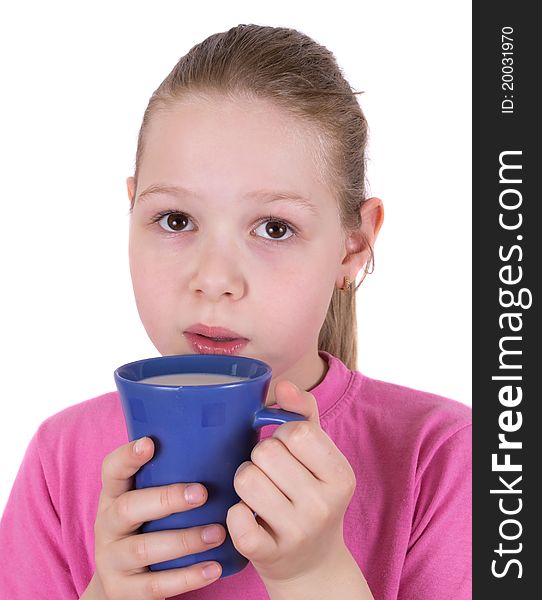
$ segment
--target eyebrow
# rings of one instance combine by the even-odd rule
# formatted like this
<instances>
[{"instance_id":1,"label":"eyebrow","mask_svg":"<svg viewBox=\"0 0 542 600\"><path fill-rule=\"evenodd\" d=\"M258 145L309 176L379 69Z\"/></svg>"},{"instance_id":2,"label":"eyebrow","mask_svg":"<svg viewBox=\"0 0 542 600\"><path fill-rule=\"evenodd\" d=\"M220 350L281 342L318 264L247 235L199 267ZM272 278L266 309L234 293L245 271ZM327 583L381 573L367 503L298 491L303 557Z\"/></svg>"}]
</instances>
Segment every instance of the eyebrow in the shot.
<instances>
[{"instance_id":1,"label":"eyebrow","mask_svg":"<svg viewBox=\"0 0 542 600\"><path fill-rule=\"evenodd\" d=\"M289 191L271 190L262 189L249 192L243 196L244 198L260 200L266 203L277 201L288 201L301 207L309 211L314 215L318 215L318 211L316 205L308 199L298 193ZM163 194L196 199L198 198L197 194L191 190L180 186L160 184L152 184L137 196L137 202L144 200L150 196Z\"/></svg>"}]
</instances>

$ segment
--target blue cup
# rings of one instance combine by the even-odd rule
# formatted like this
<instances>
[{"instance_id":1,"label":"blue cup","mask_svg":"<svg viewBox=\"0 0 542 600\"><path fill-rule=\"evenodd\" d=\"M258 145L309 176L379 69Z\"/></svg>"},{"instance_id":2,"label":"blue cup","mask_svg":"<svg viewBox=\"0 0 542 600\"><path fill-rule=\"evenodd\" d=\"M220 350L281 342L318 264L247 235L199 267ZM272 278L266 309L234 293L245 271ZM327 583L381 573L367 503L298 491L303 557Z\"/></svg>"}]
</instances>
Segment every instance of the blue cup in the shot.
<instances>
[{"instance_id":1,"label":"blue cup","mask_svg":"<svg viewBox=\"0 0 542 600\"><path fill-rule=\"evenodd\" d=\"M164 530L180 529L218 523L226 528L226 516L229 508L241 500L233 488L234 475L239 465L248 460L259 436L259 429L263 426L307 419L302 415L279 409L265 408L265 402L272 375L271 367L260 360L239 356L194 354L190 355L162 356L128 363L115 370L114 379L119 392L130 442L145 436L151 437L156 448L153 457L135 473L135 489L178 483L200 482L208 489L208 500L203 506L144 523L141 528L142 533ZM235 549L228 533L225 542L218 547L203 552L150 565L152 571L183 567L209 560L220 562L223 578L241 571L249 561ZM141 379L180 373L216 374L247 378L240 381L206 385L181 385L141 383Z\"/></svg>"}]
</instances>

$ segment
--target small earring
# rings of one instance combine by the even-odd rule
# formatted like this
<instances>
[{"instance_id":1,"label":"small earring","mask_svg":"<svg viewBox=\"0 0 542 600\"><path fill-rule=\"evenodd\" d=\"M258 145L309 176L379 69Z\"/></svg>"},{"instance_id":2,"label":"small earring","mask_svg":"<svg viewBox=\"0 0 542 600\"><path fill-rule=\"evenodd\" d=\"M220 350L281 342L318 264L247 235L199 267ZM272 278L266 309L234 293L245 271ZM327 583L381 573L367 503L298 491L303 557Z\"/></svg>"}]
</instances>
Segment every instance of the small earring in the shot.
<instances>
[{"instance_id":1,"label":"small earring","mask_svg":"<svg viewBox=\"0 0 542 600\"><path fill-rule=\"evenodd\" d=\"M345 275L343 286L343 287L339 289L344 292L350 291L350 287L351 283L349 278L346 276Z\"/></svg>"}]
</instances>

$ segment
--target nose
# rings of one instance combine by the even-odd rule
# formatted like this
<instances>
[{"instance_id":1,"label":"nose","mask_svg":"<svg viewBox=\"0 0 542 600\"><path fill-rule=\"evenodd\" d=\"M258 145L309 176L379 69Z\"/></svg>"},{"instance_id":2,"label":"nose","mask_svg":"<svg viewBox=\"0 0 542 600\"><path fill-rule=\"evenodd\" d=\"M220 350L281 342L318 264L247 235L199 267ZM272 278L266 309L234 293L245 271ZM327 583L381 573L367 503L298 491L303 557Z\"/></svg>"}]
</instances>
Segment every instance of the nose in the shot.
<instances>
[{"instance_id":1,"label":"nose","mask_svg":"<svg viewBox=\"0 0 542 600\"><path fill-rule=\"evenodd\" d=\"M245 281L238 267L240 259L231 244L208 244L199 254L198 266L189 283L189 289L194 293L205 296L210 302L218 302L223 296L228 297L232 300L237 300L243 296L245 289Z\"/></svg>"}]
</instances>

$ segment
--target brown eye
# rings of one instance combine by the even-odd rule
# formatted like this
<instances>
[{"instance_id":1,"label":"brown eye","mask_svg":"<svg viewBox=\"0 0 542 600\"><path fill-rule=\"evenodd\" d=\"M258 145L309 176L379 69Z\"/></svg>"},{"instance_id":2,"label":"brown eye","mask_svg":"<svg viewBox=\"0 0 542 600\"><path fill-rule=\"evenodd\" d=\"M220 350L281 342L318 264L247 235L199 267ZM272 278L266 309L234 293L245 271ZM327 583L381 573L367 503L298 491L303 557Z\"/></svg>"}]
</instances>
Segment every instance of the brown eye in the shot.
<instances>
[{"instance_id":1,"label":"brown eye","mask_svg":"<svg viewBox=\"0 0 542 600\"><path fill-rule=\"evenodd\" d=\"M174 230L178 230L183 229L186 225L188 221L185 215L178 213L171 213L167 218L167 224L170 228Z\"/></svg>"},{"instance_id":2,"label":"brown eye","mask_svg":"<svg viewBox=\"0 0 542 600\"><path fill-rule=\"evenodd\" d=\"M261 223L255 230L256 232L259 227L261 227L265 225L264 232L267 237L263 236L263 239L270 241L272 240L277 241L286 241L295 234L290 226L283 222L275 219L267 219ZM291 234L286 237L283 236L290 230Z\"/></svg>"},{"instance_id":3,"label":"brown eye","mask_svg":"<svg viewBox=\"0 0 542 600\"><path fill-rule=\"evenodd\" d=\"M161 216L158 220L161 227L167 231L176 232L183 231L188 223L190 219L185 214L176 212L171 212Z\"/></svg>"},{"instance_id":4,"label":"brown eye","mask_svg":"<svg viewBox=\"0 0 542 600\"><path fill-rule=\"evenodd\" d=\"M287 232L287 228L284 224L277 221L269 221L266 227L266 231L272 238L281 237Z\"/></svg>"}]
</instances>

